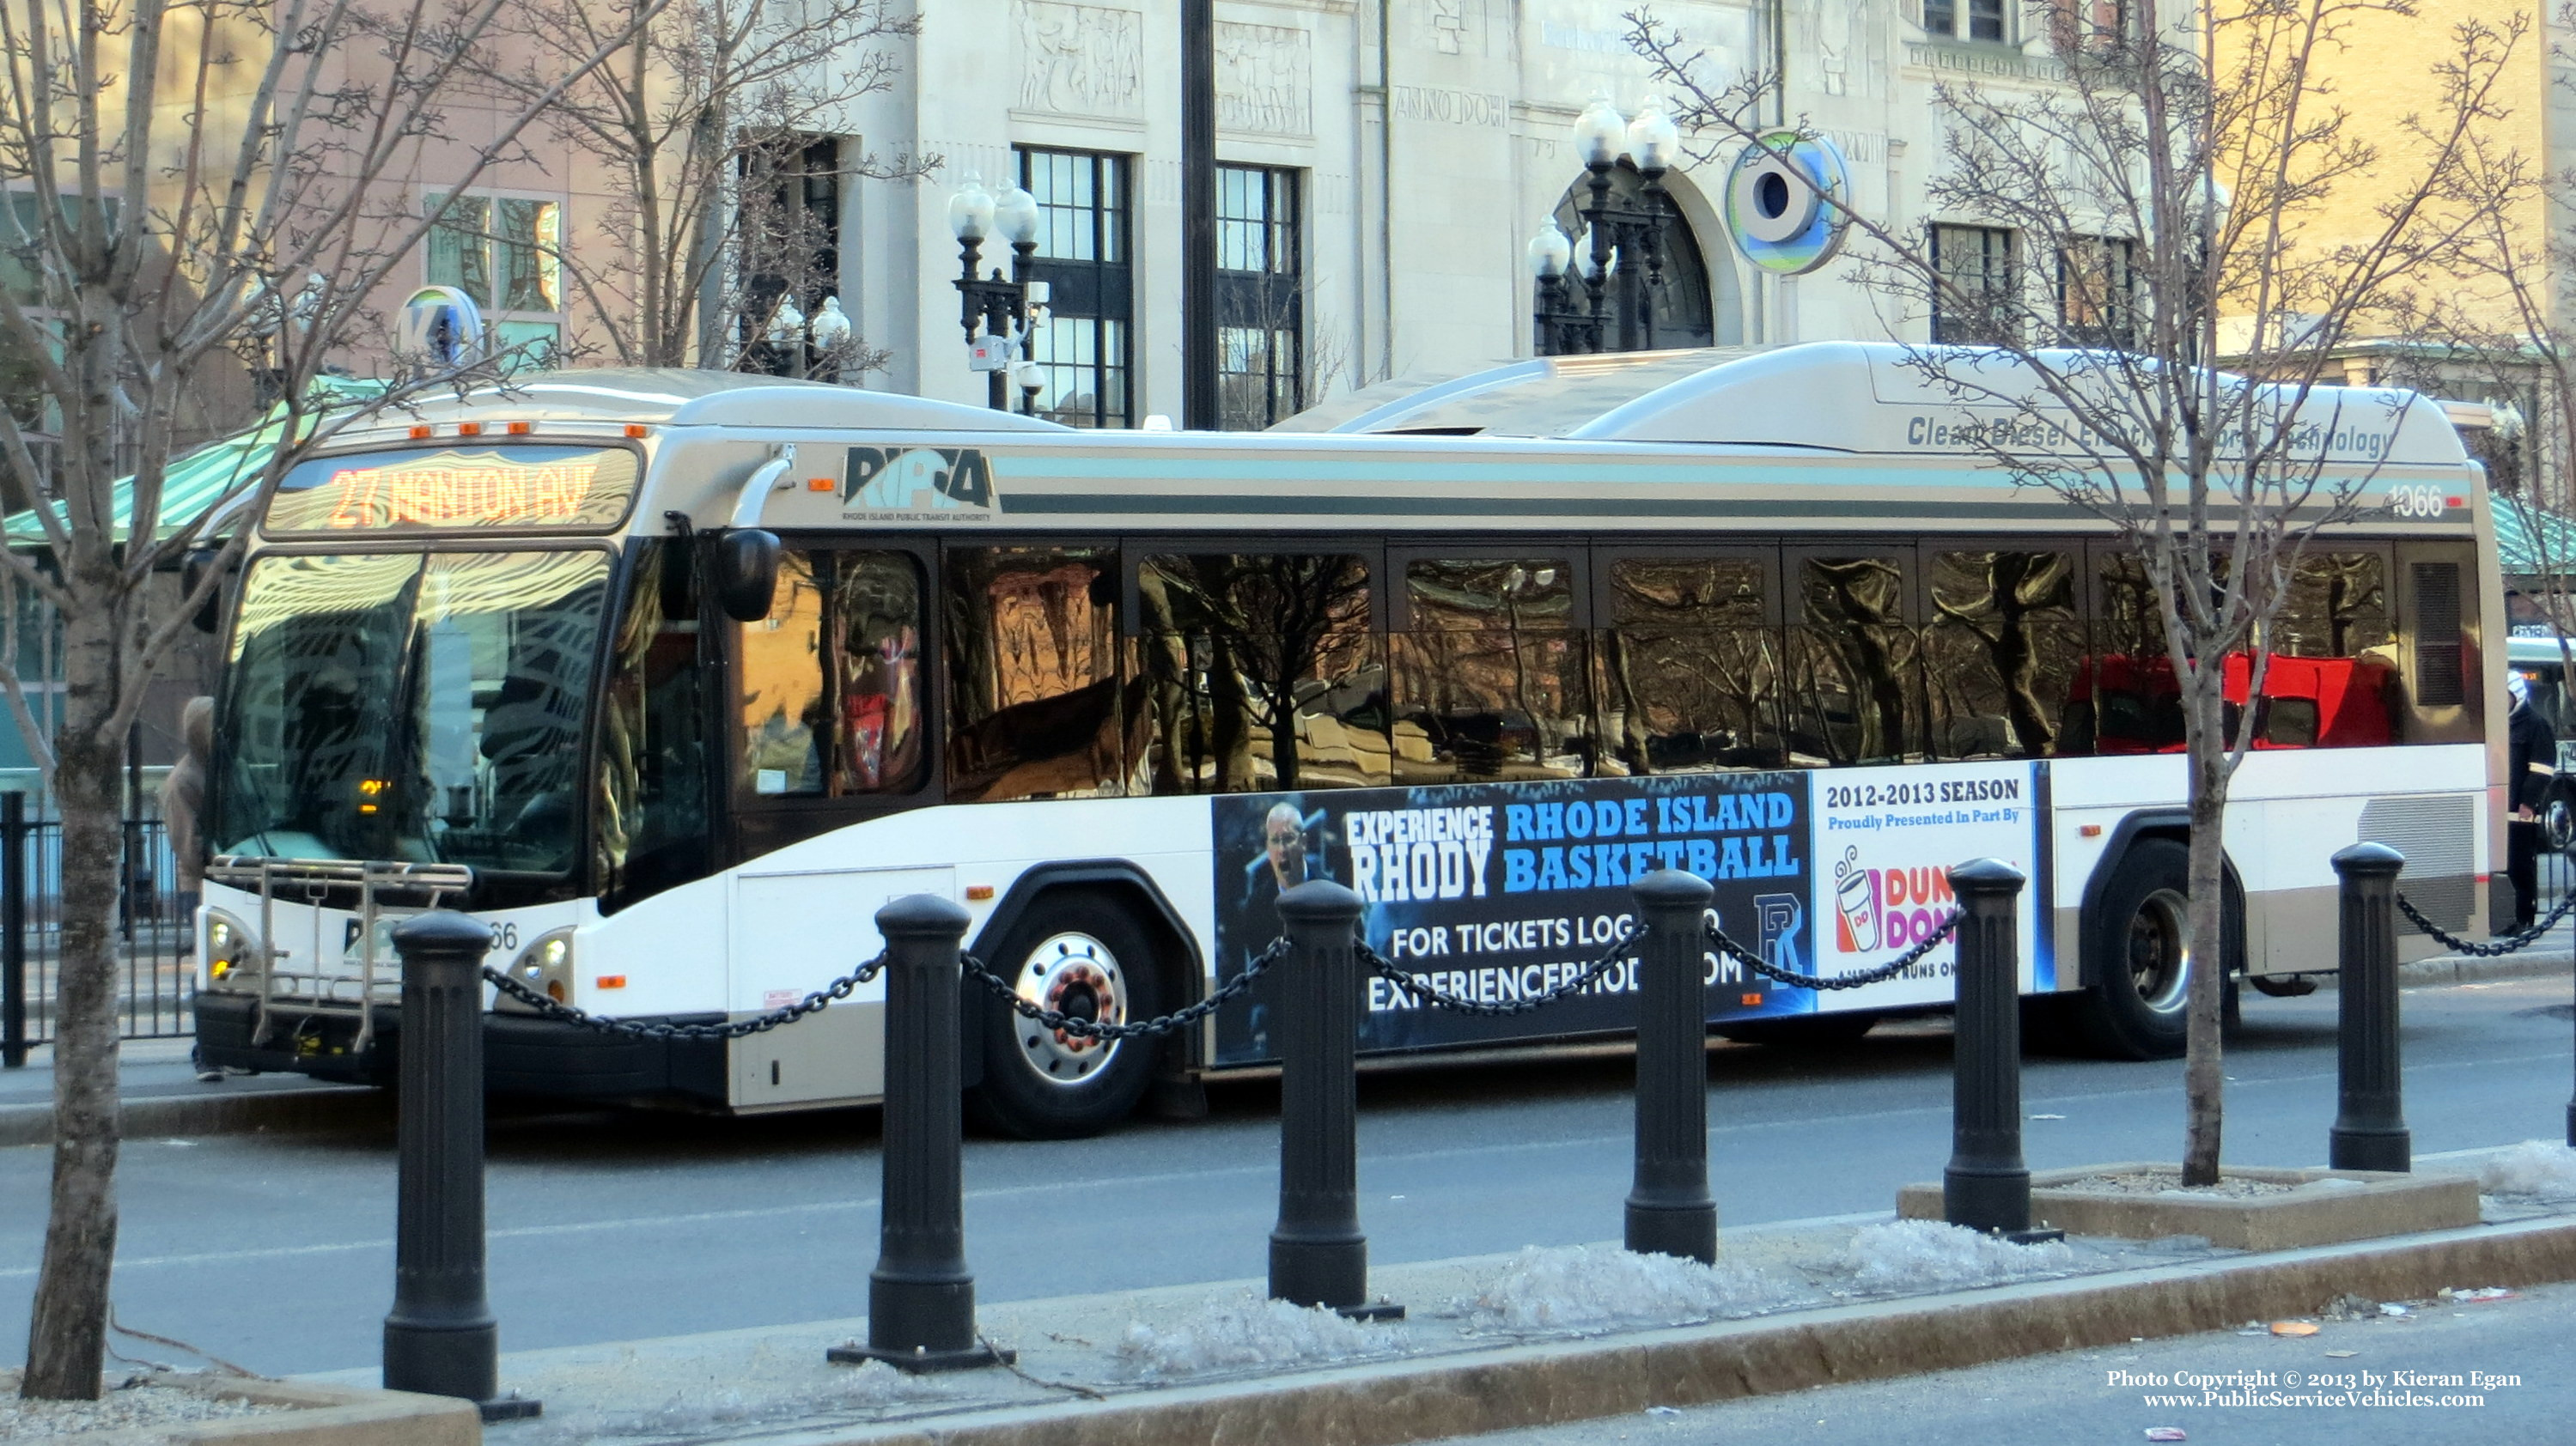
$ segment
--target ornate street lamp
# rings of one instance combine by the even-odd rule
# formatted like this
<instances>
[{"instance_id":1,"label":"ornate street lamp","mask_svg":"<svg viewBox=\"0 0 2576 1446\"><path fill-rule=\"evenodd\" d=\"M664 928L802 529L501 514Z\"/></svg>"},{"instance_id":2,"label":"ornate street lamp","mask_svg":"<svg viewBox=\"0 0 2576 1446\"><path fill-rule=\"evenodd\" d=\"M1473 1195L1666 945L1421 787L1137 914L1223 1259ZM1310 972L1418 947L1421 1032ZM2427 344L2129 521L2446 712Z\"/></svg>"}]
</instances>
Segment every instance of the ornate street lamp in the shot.
<instances>
[{"instance_id":1,"label":"ornate street lamp","mask_svg":"<svg viewBox=\"0 0 2576 1446\"><path fill-rule=\"evenodd\" d=\"M1578 272L1584 295L1576 300L1566 274L1572 246L1552 218L1529 246L1530 265L1536 284L1536 347L1541 355L1605 350L1611 333L1609 312L1616 306L1616 350L1629 351L1654 347L1653 322L1643 289L1665 283L1658 238L1668 210L1663 180L1679 155L1679 128L1650 100L1633 119L1622 117L1605 96L1596 95L1572 125L1573 150L1586 168L1585 198L1577 207L1588 243L1588 263ZM1644 182L1636 204L1612 201L1613 174L1623 154Z\"/></svg>"},{"instance_id":2,"label":"ornate street lamp","mask_svg":"<svg viewBox=\"0 0 2576 1446\"><path fill-rule=\"evenodd\" d=\"M1046 285L1028 277L1041 214L1032 194L1015 185L997 197L985 189L979 175L970 171L948 205L949 226L961 250L961 274L953 284L961 291L961 324L969 347L969 369L987 374L989 407L1009 411L1008 374L1015 359L1026 356L1027 341L1041 315ZM988 276L980 253L987 239L998 239L1010 248L1009 258L994 256Z\"/></svg>"}]
</instances>

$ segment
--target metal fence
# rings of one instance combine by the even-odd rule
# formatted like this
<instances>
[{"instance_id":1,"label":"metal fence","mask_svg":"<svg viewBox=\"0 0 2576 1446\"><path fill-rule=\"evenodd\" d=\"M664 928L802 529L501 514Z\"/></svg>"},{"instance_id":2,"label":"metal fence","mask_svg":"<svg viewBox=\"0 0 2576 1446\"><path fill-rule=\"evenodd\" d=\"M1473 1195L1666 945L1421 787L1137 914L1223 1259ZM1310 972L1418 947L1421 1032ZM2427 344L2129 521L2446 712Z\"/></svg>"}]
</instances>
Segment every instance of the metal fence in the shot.
<instances>
[{"instance_id":1,"label":"metal fence","mask_svg":"<svg viewBox=\"0 0 2576 1446\"><path fill-rule=\"evenodd\" d=\"M30 1047L51 1042L54 1030L61 945L61 828L58 820L28 817L24 793L0 793L0 1065L21 1066ZM126 821L121 895L116 922L120 1033L126 1039L186 1037L193 1034L193 920L177 889L177 871L164 826L158 818Z\"/></svg>"}]
</instances>

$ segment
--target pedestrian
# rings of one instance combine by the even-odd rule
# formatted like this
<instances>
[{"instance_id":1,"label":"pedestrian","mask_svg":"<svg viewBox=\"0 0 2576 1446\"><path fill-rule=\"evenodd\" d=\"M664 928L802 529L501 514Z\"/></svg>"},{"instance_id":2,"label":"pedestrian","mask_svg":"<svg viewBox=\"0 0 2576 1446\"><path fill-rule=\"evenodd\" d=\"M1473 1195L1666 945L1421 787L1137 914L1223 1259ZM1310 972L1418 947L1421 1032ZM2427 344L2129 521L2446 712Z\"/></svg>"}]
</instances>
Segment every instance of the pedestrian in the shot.
<instances>
[{"instance_id":1,"label":"pedestrian","mask_svg":"<svg viewBox=\"0 0 2576 1446\"><path fill-rule=\"evenodd\" d=\"M2528 675L2509 667L2505 676L2510 700L2508 722L2509 754L2508 795L2512 809L2508 830L2508 873L2514 896L2514 930L2519 932L2535 922L2537 911L2537 858L2542 839L2540 817L2556 774L2556 731L2530 702Z\"/></svg>"},{"instance_id":2,"label":"pedestrian","mask_svg":"<svg viewBox=\"0 0 2576 1446\"><path fill-rule=\"evenodd\" d=\"M211 756L214 700L200 695L184 704L180 720L181 753L162 782L159 797L160 809L175 866L176 893L183 927L180 946L183 957L192 956L206 859L201 834L208 762ZM200 1081L220 1081L224 1074L192 1050Z\"/></svg>"}]
</instances>

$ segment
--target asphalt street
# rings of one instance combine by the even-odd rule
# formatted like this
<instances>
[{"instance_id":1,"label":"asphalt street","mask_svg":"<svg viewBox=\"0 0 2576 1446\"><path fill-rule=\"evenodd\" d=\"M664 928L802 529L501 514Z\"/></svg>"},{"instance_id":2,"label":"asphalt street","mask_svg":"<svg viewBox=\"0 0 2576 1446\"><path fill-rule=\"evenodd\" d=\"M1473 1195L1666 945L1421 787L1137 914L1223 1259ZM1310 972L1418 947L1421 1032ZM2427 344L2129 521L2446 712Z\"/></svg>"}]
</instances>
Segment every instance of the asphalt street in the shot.
<instances>
[{"instance_id":1,"label":"asphalt street","mask_svg":"<svg viewBox=\"0 0 2576 1446\"><path fill-rule=\"evenodd\" d=\"M1851 1442L1898 1443L1902 1446L2091 1446L2179 1439L2201 1446L2346 1446L2403 1441L2410 1446L2490 1446L2497 1442L2564 1442L2576 1403L2576 1373L2565 1345L2576 1326L2576 1285L2526 1291L2508 1299L2411 1311L2403 1318L2321 1322L2319 1334L2297 1339L2230 1331L2010 1361L1968 1370L1454 1440L1456 1446L1818 1446ZM2161 1427L2182 1436L2149 1436Z\"/></svg>"},{"instance_id":2,"label":"asphalt street","mask_svg":"<svg viewBox=\"0 0 2576 1446\"><path fill-rule=\"evenodd\" d=\"M862 1110L740 1120L626 1113L506 1115L491 1130L490 1265L505 1349L549 1347L862 1315L876 1245L877 1113ZM289 1374L373 1363L392 1287L393 1161L390 1131L361 1135L134 1140L125 1153L116 1309L124 1325L186 1340L258 1370ZM967 1151L967 1247L984 1299L1020 1299L1261 1276L1276 1205L1276 1086L1246 1081L1213 1089L1211 1116L1188 1125L1141 1121L1100 1140L1043 1144L974 1140ZM1420 1260L1617 1238L1629 1176L1631 1064L1623 1051L1369 1074L1362 1085L1362 1213L1378 1261ZM1737 1224L1888 1209L1900 1182L1936 1179L1948 1153L1950 1035L1945 1021L1925 1019L1823 1053L1729 1044L1710 1054L1711 1166L1724 1222ZM2569 984L2565 978L2427 987L2406 994L2407 1107L2419 1154L2558 1136L2571 1087ZM2227 1159L2240 1164L2319 1164L2334 1111L2334 1004L2331 991L2289 1002L2248 997L2245 1030L2231 1046ZM2034 1057L2025 1074L2028 1155L2034 1168L2178 1155L2181 1066ZM44 1220L45 1148L0 1149L0 1360L18 1355Z\"/></svg>"}]
</instances>

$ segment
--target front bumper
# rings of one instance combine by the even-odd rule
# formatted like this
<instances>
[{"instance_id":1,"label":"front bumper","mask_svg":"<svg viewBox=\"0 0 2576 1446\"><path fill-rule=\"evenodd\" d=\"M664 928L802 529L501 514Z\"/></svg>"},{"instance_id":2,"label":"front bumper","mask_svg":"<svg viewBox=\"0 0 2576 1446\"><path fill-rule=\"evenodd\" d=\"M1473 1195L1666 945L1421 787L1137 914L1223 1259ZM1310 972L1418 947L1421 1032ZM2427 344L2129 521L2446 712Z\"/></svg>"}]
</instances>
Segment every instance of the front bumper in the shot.
<instances>
[{"instance_id":1,"label":"front bumper","mask_svg":"<svg viewBox=\"0 0 2576 1446\"><path fill-rule=\"evenodd\" d=\"M590 1101L677 1102L722 1106L728 1102L727 1050L722 1040L660 1040L611 1035L534 1017L493 1012L484 1016L485 1085L489 1093ZM349 1014L298 1014L290 1002L271 1004L269 1038L253 1044L259 1001L248 995L201 992L195 1000L199 1055L209 1065L388 1086L397 1080L402 1016L398 1006L379 1006L373 1010L374 1038L364 1050L356 1048L357 1020Z\"/></svg>"}]
</instances>

